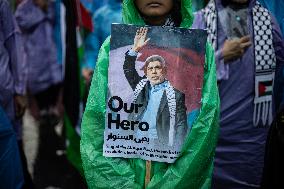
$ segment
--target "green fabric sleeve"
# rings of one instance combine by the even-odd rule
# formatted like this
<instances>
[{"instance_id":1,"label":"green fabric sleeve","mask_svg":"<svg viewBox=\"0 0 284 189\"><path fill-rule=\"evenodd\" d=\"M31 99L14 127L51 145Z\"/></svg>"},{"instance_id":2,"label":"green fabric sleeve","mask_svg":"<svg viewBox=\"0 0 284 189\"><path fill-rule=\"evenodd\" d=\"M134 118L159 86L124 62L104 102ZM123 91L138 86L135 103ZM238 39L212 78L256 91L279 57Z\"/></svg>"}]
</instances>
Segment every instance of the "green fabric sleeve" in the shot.
<instances>
[{"instance_id":1,"label":"green fabric sleeve","mask_svg":"<svg viewBox=\"0 0 284 189\"><path fill-rule=\"evenodd\" d=\"M211 183L211 176L213 168L213 159L217 139L219 111L219 100L216 77L216 70L214 58L214 52L211 46L207 44L206 51L206 60L204 72L204 80L202 96L202 105L200 113L193 127L184 144L181 157L173 164L152 162L152 168L151 172L152 178L147 188L190 188L192 189L209 188ZM84 114L81 127L81 140L80 147L85 175L89 188L144 188L145 170L145 161L140 159L107 158L103 156L103 150L105 119L107 93L109 54L109 37L102 46L100 51L97 65L90 90L87 105Z\"/></svg>"},{"instance_id":2,"label":"green fabric sleeve","mask_svg":"<svg viewBox=\"0 0 284 189\"><path fill-rule=\"evenodd\" d=\"M81 137L80 146L82 162L86 180L89 188L137 188L135 182L135 175L133 170L127 160L122 158L107 158L103 156L103 148L104 136L105 120L107 89L108 76L109 54L109 37L101 47L99 54L98 63L93 77L88 99L81 126Z\"/></svg>"}]
</instances>

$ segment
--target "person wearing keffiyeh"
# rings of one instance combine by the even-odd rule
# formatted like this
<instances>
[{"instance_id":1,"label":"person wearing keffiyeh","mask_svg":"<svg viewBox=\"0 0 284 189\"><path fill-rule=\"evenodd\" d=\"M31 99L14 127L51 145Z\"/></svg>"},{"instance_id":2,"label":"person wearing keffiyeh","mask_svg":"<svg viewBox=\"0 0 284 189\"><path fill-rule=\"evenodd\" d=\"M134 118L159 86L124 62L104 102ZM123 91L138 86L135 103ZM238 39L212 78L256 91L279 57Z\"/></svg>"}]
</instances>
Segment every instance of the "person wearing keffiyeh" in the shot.
<instances>
[{"instance_id":1,"label":"person wearing keffiyeh","mask_svg":"<svg viewBox=\"0 0 284 189\"><path fill-rule=\"evenodd\" d=\"M213 187L219 189L226 188L259 188L262 174L266 137L270 126L277 110L279 109L281 98L283 94L283 76L280 71L284 63L284 45L280 30L275 20L268 10L263 7L255 0L234 0L230 1L220 0L212 0L204 9L196 13L193 28L207 28L209 35L208 40L212 43L215 50L215 56L217 68L217 75L221 104L220 133L214 162Z\"/></svg>"},{"instance_id":2,"label":"person wearing keffiyeh","mask_svg":"<svg viewBox=\"0 0 284 189\"><path fill-rule=\"evenodd\" d=\"M130 114L128 119L135 121L144 121L149 123L149 137L156 140L155 143L159 143L163 145L170 146L179 145L179 149L187 133L188 128L187 124L185 100L185 94L173 87L170 82L166 79L167 69L166 63L163 57L159 55L152 55L147 58L143 67L145 76L140 77L135 68L135 64L139 50L143 48L147 44L150 39L146 37L148 29L143 27L138 29L134 40L133 48L126 53L123 68L125 76L134 93L134 98L133 102L141 105L138 111ZM138 132L142 137L144 132Z\"/></svg>"}]
</instances>

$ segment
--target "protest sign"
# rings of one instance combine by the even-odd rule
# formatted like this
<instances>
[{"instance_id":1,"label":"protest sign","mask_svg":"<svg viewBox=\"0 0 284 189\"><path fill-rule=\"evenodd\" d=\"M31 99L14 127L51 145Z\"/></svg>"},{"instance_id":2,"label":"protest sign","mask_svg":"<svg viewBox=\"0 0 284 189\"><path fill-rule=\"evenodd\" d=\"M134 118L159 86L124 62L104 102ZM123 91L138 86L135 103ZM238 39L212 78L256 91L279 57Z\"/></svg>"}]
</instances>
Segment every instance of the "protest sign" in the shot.
<instances>
[{"instance_id":1,"label":"protest sign","mask_svg":"<svg viewBox=\"0 0 284 189\"><path fill-rule=\"evenodd\" d=\"M201 103L201 96L203 81L203 72L207 34L205 30L153 26L151 27L143 27L131 25L119 24L113 24L111 34L110 57L108 72L108 96L106 104L106 122L104 136L103 155L107 157L141 158L146 160L173 163L179 156L183 143L189 132L194 120L194 116L199 110Z\"/></svg>"}]
</instances>

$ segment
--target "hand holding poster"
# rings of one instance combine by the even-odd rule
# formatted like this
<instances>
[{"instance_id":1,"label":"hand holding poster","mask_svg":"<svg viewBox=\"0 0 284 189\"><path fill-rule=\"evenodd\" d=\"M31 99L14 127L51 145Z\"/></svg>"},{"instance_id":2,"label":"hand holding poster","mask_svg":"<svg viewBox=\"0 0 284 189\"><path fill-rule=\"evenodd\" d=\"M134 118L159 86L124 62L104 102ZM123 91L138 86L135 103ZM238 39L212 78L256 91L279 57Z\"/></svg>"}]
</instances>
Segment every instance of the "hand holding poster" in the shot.
<instances>
[{"instance_id":1,"label":"hand holding poster","mask_svg":"<svg viewBox=\"0 0 284 189\"><path fill-rule=\"evenodd\" d=\"M203 86L203 66L205 59L206 31L167 27L140 27L131 25L113 24L112 29L111 47L108 80L108 93L104 139L103 154L108 157L141 158L147 160L172 163L178 158L184 141L189 132L192 124L191 115L195 113L200 107L202 84Z\"/></svg>"}]
</instances>

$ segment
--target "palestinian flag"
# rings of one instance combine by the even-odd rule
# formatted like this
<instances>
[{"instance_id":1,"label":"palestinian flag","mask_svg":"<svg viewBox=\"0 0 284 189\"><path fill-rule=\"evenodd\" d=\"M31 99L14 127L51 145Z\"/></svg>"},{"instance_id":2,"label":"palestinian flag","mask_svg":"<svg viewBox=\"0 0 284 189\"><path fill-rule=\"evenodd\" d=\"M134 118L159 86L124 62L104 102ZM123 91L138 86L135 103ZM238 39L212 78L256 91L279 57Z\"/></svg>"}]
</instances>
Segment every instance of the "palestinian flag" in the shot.
<instances>
[{"instance_id":1,"label":"palestinian flag","mask_svg":"<svg viewBox=\"0 0 284 189\"><path fill-rule=\"evenodd\" d=\"M259 97L267 96L268 95L272 95L273 87L273 81L271 80L269 81L265 81L259 82L258 87Z\"/></svg>"},{"instance_id":2,"label":"palestinian flag","mask_svg":"<svg viewBox=\"0 0 284 189\"><path fill-rule=\"evenodd\" d=\"M90 14L86 8L85 8L81 2L77 0L76 2L77 8L77 26L78 24L80 28L88 30L90 32L94 31L93 30L92 18L91 13Z\"/></svg>"},{"instance_id":3,"label":"palestinian flag","mask_svg":"<svg viewBox=\"0 0 284 189\"><path fill-rule=\"evenodd\" d=\"M92 31L92 22L91 17L81 4L79 0L63 0L64 4L66 8L66 50L65 69L64 88L64 92L63 99L65 111L64 116L64 125L66 130L67 146L67 157L72 164L78 169L82 176L84 175L83 172L82 163L80 153L80 127L81 119L83 112L83 100L85 88L81 74L81 63L84 52L80 29L80 27L84 27L87 30Z\"/></svg>"}]
</instances>

